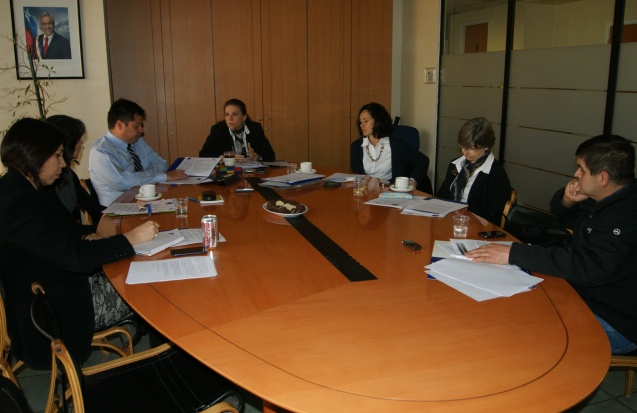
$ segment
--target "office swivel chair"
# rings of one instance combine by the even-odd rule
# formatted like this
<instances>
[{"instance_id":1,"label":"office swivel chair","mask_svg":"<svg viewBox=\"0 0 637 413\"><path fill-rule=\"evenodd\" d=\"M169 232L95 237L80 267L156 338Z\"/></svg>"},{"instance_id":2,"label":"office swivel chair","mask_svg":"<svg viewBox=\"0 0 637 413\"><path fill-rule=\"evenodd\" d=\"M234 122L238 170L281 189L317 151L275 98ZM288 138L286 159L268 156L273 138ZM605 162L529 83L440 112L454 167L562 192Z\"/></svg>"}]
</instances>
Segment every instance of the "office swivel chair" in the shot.
<instances>
[{"instance_id":1,"label":"office swivel chair","mask_svg":"<svg viewBox=\"0 0 637 413\"><path fill-rule=\"evenodd\" d=\"M128 330L121 325L117 325L102 331L95 332L93 336L92 347L98 348L104 353L115 353L120 356L131 355L134 351L133 346L134 338ZM0 357L8 362L6 363L11 363L11 341L8 333L6 309L4 303L4 285L0 279ZM10 367L14 373L25 364L20 360L14 360ZM121 339L121 345L115 344L118 337ZM126 324L130 321L126 320L121 323Z\"/></svg>"},{"instance_id":2,"label":"office swivel chair","mask_svg":"<svg viewBox=\"0 0 637 413\"><path fill-rule=\"evenodd\" d=\"M396 116L392 131L392 137L395 138L401 139L417 151L419 151L420 145L420 140L419 131L415 127L404 125L398 125L400 118ZM433 190L431 182L428 176L425 176L425 182L418 182L417 189L429 194L433 194Z\"/></svg>"},{"instance_id":3,"label":"office swivel chair","mask_svg":"<svg viewBox=\"0 0 637 413\"><path fill-rule=\"evenodd\" d=\"M32 289L35 296L31 308L31 319L37 330L46 338L51 341L52 359L51 383L45 413L66 411L72 401L74 413L93 412L120 412L124 411L141 412L145 411L179 413L193 412L216 413L224 412L237 413L244 409L244 400L233 384L207 367L177 348L166 344L135 354L90 367L78 369L60 337L61 326L64 321L59 318L59 314L39 283L34 283Z\"/></svg>"},{"instance_id":4,"label":"office swivel chair","mask_svg":"<svg viewBox=\"0 0 637 413\"><path fill-rule=\"evenodd\" d=\"M415 127L404 125L399 125L400 117L396 116L393 123L392 130L392 137L402 139L407 142L410 146L416 150L420 150L420 140L419 131Z\"/></svg>"}]
</instances>

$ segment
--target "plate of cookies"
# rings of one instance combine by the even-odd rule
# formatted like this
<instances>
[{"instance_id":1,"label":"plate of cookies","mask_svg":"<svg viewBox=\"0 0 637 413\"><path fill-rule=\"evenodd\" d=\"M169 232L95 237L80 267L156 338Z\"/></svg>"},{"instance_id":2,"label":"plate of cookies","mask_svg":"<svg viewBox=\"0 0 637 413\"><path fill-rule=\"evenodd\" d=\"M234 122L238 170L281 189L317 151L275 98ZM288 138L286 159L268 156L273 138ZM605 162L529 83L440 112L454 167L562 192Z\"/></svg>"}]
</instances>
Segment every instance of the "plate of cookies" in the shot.
<instances>
[{"instance_id":1,"label":"plate of cookies","mask_svg":"<svg viewBox=\"0 0 637 413\"><path fill-rule=\"evenodd\" d=\"M288 200L272 200L263 204L263 209L273 214L284 217L296 217L301 215L307 212L309 207L296 201Z\"/></svg>"}]
</instances>

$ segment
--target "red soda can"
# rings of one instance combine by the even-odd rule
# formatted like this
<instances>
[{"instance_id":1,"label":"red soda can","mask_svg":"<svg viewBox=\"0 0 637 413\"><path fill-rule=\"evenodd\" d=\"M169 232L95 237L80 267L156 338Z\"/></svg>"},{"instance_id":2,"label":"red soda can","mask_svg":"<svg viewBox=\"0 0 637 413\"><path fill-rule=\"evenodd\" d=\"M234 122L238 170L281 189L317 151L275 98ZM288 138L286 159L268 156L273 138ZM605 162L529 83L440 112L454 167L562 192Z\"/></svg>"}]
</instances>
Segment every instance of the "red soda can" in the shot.
<instances>
[{"instance_id":1,"label":"red soda can","mask_svg":"<svg viewBox=\"0 0 637 413\"><path fill-rule=\"evenodd\" d=\"M201 224L203 233L203 247L207 249L213 248L217 247L218 239L218 221L216 215L204 215L201 220Z\"/></svg>"}]
</instances>

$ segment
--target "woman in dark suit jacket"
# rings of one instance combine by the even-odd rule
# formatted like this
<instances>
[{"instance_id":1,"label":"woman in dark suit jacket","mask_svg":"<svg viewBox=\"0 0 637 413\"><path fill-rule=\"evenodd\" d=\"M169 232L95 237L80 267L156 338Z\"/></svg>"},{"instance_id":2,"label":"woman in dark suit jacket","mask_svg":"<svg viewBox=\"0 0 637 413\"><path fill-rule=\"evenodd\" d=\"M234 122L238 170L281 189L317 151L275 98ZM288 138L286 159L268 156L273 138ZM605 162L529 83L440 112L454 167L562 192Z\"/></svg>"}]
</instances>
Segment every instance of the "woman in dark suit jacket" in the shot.
<instances>
[{"instance_id":1,"label":"woman in dark suit jacket","mask_svg":"<svg viewBox=\"0 0 637 413\"><path fill-rule=\"evenodd\" d=\"M495 143L495 135L492 127L488 120L482 117L478 117L467 121L459 131L458 139L463 155L451 162L448 168L445 179L437 193L437 197L468 203L468 210L500 226L504 206L511 194L511 186L505 170L495 158L491 150Z\"/></svg>"},{"instance_id":2,"label":"woman in dark suit jacket","mask_svg":"<svg viewBox=\"0 0 637 413\"><path fill-rule=\"evenodd\" d=\"M355 173L369 175L383 180L394 181L396 177L403 176L410 178L410 184L415 188L418 183L425 183L429 162L427 156L413 149L405 142L396 138L391 138L392 127L390 115L382 105L373 102L362 106L360 110L357 121L361 137L352 143L350 149L350 168Z\"/></svg>"},{"instance_id":3,"label":"woman in dark suit jacket","mask_svg":"<svg viewBox=\"0 0 637 413\"><path fill-rule=\"evenodd\" d=\"M94 228L77 223L57 198L48 196L42 189L53 184L60 176L65 163L62 153L63 134L59 130L39 120L25 118L16 122L6 134L0 147L0 159L9 170L0 180L0 260L2 267L0 275L5 286L8 328L12 352L27 364L40 368L49 368L51 361L50 343L37 332L30 319L30 305L33 298L31 283L39 281L53 301L62 318L62 339L79 363L89 354L95 324L93 303L88 277L102 265L135 255L132 245L151 240L158 231L158 223L149 221L124 234L105 238L93 234Z\"/></svg>"},{"instance_id":4,"label":"woman in dark suit jacket","mask_svg":"<svg viewBox=\"0 0 637 413\"><path fill-rule=\"evenodd\" d=\"M86 211L90 215L93 225L96 227L101 217L104 208L81 186L79 179L73 170L72 166L79 156L82 148L82 137L86 134L86 129L84 124L81 120L64 115L55 115L45 119L46 122L52 125L64 133L65 139L63 143L64 150L63 155L65 162L67 166L63 170L61 178L50 188L46 188L51 192L55 192L63 204L76 220L80 220L80 210Z\"/></svg>"},{"instance_id":5,"label":"woman in dark suit jacket","mask_svg":"<svg viewBox=\"0 0 637 413\"><path fill-rule=\"evenodd\" d=\"M199 154L200 157L220 157L227 151L236 151L236 159L240 161L245 158L257 160L270 161L275 160L275 153L266 136L260 123L251 121L247 113L245 103L238 99L231 99L224 104L224 114L225 120L219 122L212 126L209 134Z\"/></svg>"}]
</instances>

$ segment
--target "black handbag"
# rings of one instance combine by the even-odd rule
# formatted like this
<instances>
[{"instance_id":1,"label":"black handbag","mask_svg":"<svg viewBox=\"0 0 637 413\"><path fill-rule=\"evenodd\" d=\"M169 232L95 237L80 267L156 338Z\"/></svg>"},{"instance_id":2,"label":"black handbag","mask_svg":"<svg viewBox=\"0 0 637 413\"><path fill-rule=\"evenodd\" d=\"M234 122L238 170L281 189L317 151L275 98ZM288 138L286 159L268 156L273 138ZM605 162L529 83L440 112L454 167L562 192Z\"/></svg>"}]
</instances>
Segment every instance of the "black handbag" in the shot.
<instances>
[{"instance_id":1,"label":"black handbag","mask_svg":"<svg viewBox=\"0 0 637 413\"><path fill-rule=\"evenodd\" d=\"M572 237L571 233L564 225L559 222L555 216L547 212L519 204L513 204L505 218L505 224L504 229L524 243L546 247L565 246L571 242Z\"/></svg>"}]
</instances>

